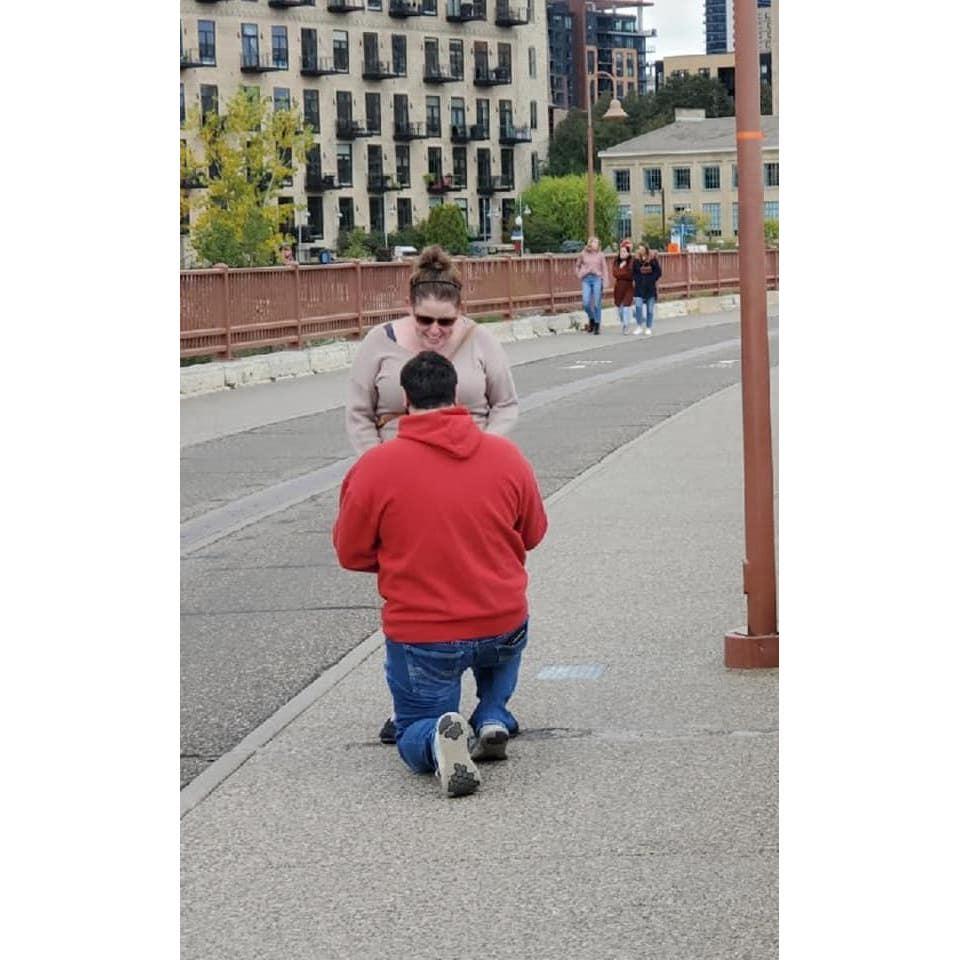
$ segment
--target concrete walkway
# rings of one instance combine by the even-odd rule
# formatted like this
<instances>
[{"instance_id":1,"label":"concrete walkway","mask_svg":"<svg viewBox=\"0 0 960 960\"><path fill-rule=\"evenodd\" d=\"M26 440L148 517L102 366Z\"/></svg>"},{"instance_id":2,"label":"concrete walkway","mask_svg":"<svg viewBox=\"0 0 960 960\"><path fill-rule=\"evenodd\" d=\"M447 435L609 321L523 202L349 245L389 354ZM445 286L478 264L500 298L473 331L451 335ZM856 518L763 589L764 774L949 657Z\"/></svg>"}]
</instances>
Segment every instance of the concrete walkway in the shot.
<instances>
[{"instance_id":1,"label":"concrete walkway","mask_svg":"<svg viewBox=\"0 0 960 960\"><path fill-rule=\"evenodd\" d=\"M744 621L740 392L737 386L702 401L621 449L564 488L549 501L550 532L530 558L531 637L514 706L524 732L511 743L508 762L481 767L483 783L476 796L445 801L431 779L408 774L394 751L374 739L388 705L378 648L189 813L182 823L182 957L186 960L376 960L437 960L442 957L541 960L710 960L777 957L777 672L731 672L722 667L723 635ZM591 679L544 679L563 672L546 668L577 666ZM463 710L473 708L472 682L464 682Z\"/></svg>"}]
</instances>

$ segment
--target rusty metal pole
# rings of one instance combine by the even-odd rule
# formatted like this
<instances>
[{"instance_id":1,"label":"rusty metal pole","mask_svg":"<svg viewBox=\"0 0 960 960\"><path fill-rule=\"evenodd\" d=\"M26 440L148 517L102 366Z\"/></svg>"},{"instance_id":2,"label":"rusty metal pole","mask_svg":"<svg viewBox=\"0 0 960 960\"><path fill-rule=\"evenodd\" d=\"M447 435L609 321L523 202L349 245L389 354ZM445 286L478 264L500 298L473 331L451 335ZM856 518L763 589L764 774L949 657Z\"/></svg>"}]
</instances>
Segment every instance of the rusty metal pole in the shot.
<instances>
[{"instance_id":1,"label":"rusty metal pole","mask_svg":"<svg viewBox=\"0 0 960 960\"><path fill-rule=\"evenodd\" d=\"M743 565L744 591L747 597L747 633L731 632L725 636L724 661L727 668L778 667L779 641L777 619L769 359L766 301L766 261L762 214L762 133L760 125L759 58L755 0L734 0L736 133L738 172L740 294L746 560Z\"/></svg>"},{"instance_id":2,"label":"rusty metal pole","mask_svg":"<svg viewBox=\"0 0 960 960\"><path fill-rule=\"evenodd\" d=\"M584 70L584 96L587 124L587 178L586 182L587 202L587 228L585 242L594 235L595 227L594 140L592 125L592 112L590 76L588 67L587 46L587 12L588 6L586 2L580 5L581 15L581 35L583 48Z\"/></svg>"}]
</instances>

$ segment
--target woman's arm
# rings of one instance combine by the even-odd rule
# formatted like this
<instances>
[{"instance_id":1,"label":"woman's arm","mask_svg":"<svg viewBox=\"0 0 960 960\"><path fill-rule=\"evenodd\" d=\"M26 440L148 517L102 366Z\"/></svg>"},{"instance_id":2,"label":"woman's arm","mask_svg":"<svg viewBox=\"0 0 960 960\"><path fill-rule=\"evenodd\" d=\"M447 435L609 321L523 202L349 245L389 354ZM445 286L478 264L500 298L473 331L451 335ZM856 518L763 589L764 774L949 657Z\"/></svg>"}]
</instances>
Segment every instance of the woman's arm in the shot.
<instances>
[{"instance_id":1,"label":"woman's arm","mask_svg":"<svg viewBox=\"0 0 960 960\"><path fill-rule=\"evenodd\" d=\"M369 332L362 342L353 364L348 382L345 415L346 432L351 444L358 454L379 444L380 438L376 425L376 412L378 397L375 381L380 365L380 354L374 341L379 332L375 329Z\"/></svg>"},{"instance_id":2,"label":"woman's arm","mask_svg":"<svg viewBox=\"0 0 960 960\"><path fill-rule=\"evenodd\" d=\"M489 409L485 431L504 436L513 428L519 416L519 402L508 359L502 345L485 331L476 331L482 338L481 342L486 378L486 396Z\"/></svg>"}]
</instances>

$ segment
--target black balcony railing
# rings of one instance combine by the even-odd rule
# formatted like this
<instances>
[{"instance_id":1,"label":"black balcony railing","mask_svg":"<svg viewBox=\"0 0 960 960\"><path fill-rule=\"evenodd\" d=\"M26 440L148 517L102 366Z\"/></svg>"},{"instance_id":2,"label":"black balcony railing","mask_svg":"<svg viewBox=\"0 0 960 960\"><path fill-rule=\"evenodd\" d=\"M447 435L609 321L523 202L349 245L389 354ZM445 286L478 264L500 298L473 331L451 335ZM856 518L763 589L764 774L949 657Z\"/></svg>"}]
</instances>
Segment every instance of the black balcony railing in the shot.
<instances>
[{"instance_id":1,"label":"black balcony railing","mask_svg":"<svg viewBox=\"0 0 960 960\"><path fill-rule=\"evenodd\" d=\"M321 76L337 74L343 74L348 73L347 67L338 67L335 62L334 58L319 58L307 56L303 58L300 73L305 76Z\"/></svg>"},{"instance_id":2,"label":"black balcony railing","mask_svg":"<svg viewBox=\"0 0 960 960\"><path fill-rule=\"evenodd\" d=\"M438 177L434 176L426 179L428 193L439 194L465 189L466 184L464 179L451 174L446 174Z\"/></svg>"},{"instance_id":3,"label":"black balcony railing","mask_svg":"<svg viewBox=\"0 0 960 960\"><path fill-rule=\"evenodd\" d=\"M181 189L189 190L206 188L207 184L207 180L202 173L197 172L193 172L181 177L180 185Z\"/></svg>"},{"instance_id":4,"label":"black balcony railing","mask_svg":"<svg viewBox=\"0 0 960 960\"><path fill-rule=\"evenodd\" d=\"M389 11L390 16L396 18L405 18L415 16L422 16L422 10L419 3L411 2L411 0L390 0Z\"/></svg>"},{"instance_id":5,"label":"black balcony railing","mask_svg":"<svg viewBox=\"0 0 960 960\"><path fill-rule=\"evenodd\" d=\"M328 12L344 14L351 12L360 11L365 9L364 3L359 0L328 0L327 7Z\"/></svg>"},{"instance_id":6,"label":"black balcony railing","mask_svg":"<svg viewBox=\"0 0 960 960\"><path fill-rule=\"evenodd\" d=\"M478 66L475 70L475 77L474 82L476 86L487 87L499 85L506 85L512 83L511 72L507 67L484 68Z\"/></svg>"},{"instance_id":7,"label":"black balcony railing","mask_svg":"<svg viewBox=\"0 0 960 960\"><path fill-rule=\"evenodd\" d=\"M498 0L496 5L495 24L501 27L507 27L524 25L529 23L529 8L525 6L512 6L507 2L503 2L503 0Z\"/></svg>"},{"instance_id":8,"label":"black balcony railing","mask_svg":"<svg viewBox=\"0 0 960 960\"><path fill-rule=\"evenodd\" d=\"M464 124L451 124L451 141L455 143L466 143L470 141L469 128Z\"/></svg>"},{"instance_id":9,"label":"black balcony railing","mask_svg":"<svg viewBox=\"0 0 960 960\"><path fill-rule=\"evenodd\" d=\"M384 61L365 61L363 66L362 77L368 80L378 80L394 78L400 75L393 70L391 63Z\"/></svg>"},{"instance_id":10,"label":"black balcony railing","mask_svg":"<svg viewBox=\"0 0 960 960\"><path fill-rule=\"evenodd\" d=\"M499 134L499 143L506 145L531 142L532 138L529 126L516 127L511 124L501 124Z\"/></svg>"},{"instance_id":11,"label":"black balcony railing","mask_svg":"<svg viewBox=\"0 0 960 960\"><path fill-rule=\"evenodd\" d=\"M281 9L294 7L315 6L315 0L268 0L268 7Z\"/></svg>"},{"instance_id":12,"label":"black balcony railing","mask_svg":"<svg viewBox=\"0 0 960 960\"><path fill-rule=\"evenodd\" d=\"M305 177L305 190L312 192L323 192L336 189L338 187L335 176L331 174L323 174L315 170L310 170L308 167Z\"/></svg>"},{"instance_id":13,"label":"black balcony railing","mask_svg":"<svg viewBox=\"0 0 960 960\"><path fill-rule=\"evenodd\" d=\"M246 73L260 73L284 70L288 68L288 61L283 61L279 63L274 61L272 57L265 56L242 55L241 62L241 72Z\"/></svg>"},{"instance_id":14,"label":"black balcony railing","mask_svg":"<svg viewBox=\"0 0 960 960\"><path fill-rule=\"evenodd\" d=\"M417 139L425 139L428 135L425 126L422 122L407 122L399 121L394 123L394 139L400 141L407 141Z\"/></svg>"},{"instance_id":15,"label":"black balcony railing","mask_svg":"<svg viewBox=\"0 0 960 960\"><path fill-rule=\"evenodd\" d=\"M450 22L464 23L468 22L486 20L486 5L485 0L478 2L459 2L459 0L448 0L446 11L446 19Z\"/></svg>"},{"instance_id":16,"label":"black balcony railing","mask_svg":"<svg viewBox=\"0 0 960 960\"><path fill-rule=\"evenodd\" d=\"M487 176L478 178L477 190L478 194L487 195L500 191L512 191L514 188L514 182L512 177L507 178L500 176Z\"/></svg>"},{"instance_id":17,"label":"black balcony railing","mask_svg":"<svg viewBox=\"0 0 960 960\"><path fill-rule=\"evenodd\" d=\"M367 183L368 192L373 193L383 193L389 191L394 191L401 190L402 186L392 175L376 174L370 174Z\"/></svg>"},{"instance_id":18,"label":"black balcony railing","mask_svg":"<svg viewBox=\"0 0 960 960\"><path fill-rule=\"evenodd\" d=\"M424 83L433 84L440 84L461 81L464 77L455 75L446 67L433 64L425 66L423 77Z\"/></svg>"},{"instance_id":19,"label":"black balcony railing","mask_svg":"<svg viewBox=\"0 0 960 960\"><path fill-rule=\"evenodd\" d=\"M475 124L470 126L469 131L469 139L472 141L484 141L489 140L489 127L481 124Z\"/></svg>"},{"instance_id":20,"label":"black balcony railing","mask_svg":"<svg viewBox=\"0 0 960 960\"><path fill-rule=\"evenodd\" d=\"M201 67L216 67L216 56L206 51L186 50L181 53L180 64L181 69Z\"/></svg>"},{"instance_id":21,"label":"black balcony railing","mask_svg":"<svg viewBox=\"0 0 960 960\"><path fill-rule=\"evenodd\" d=\"M357 121L347 121L338 119L336 125L336 136L338 140L352 140L357 138L374 136L377 132L368 130L365 125Z\"/></svg>"}]
</instances>

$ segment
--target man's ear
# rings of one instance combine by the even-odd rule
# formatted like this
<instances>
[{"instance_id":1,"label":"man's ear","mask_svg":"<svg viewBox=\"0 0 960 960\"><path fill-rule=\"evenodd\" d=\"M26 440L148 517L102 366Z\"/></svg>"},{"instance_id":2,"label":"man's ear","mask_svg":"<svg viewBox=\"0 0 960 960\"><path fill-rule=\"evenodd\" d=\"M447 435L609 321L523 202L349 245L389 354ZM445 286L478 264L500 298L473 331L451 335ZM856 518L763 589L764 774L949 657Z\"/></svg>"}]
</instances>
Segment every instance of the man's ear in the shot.
<instances>
[{"instance_id":1,"label":"man's ear","mask_svg":"<svg viewBox=\"0 0 960 960\"><path fill-rule=\"evenodd\" d=\"M401 391L403 399L403 403L406 410L409 413L410 406L408 397L405 390L401 386Z\"/></svg>"}]
</instances>

